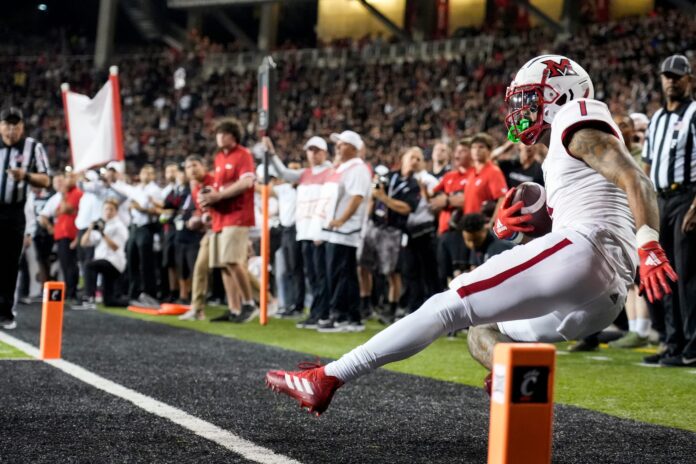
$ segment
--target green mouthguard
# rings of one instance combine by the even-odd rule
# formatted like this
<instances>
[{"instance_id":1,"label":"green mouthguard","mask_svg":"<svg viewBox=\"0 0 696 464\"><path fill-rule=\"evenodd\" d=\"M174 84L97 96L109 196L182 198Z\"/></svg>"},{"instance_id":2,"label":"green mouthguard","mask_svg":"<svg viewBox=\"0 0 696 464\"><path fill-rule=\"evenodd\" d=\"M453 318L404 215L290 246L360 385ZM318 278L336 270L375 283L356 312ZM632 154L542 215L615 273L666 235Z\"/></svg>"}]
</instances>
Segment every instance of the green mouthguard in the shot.
<instances>
[{"instance_id":1,"label":"green mouthguard","mask_svg":"<svg viewBox=\"0 0 696 464\"><path fill-rule=\"evenodd\" d=\"M518 124L510 127L507 136L508 140L514 143L518 143L520 140L518 134L529 128L531 122L527 119L521 119Z\"/></svg>"}]
</instances>

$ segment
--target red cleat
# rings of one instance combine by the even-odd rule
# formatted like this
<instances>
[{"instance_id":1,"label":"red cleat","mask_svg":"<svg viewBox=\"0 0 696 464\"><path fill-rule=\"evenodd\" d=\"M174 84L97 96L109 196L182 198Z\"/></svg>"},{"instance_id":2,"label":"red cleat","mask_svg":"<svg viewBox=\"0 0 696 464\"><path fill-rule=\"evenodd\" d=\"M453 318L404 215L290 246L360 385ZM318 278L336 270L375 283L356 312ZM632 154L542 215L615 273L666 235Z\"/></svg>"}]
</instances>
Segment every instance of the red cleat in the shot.
<instances>
[{"instance_id":1,"label":"red cleat","mask_svg":"<svg viewBox=\"0 0 696 464\"><path fill-rule=\"evenodd\" d=\"M489 396L491 396L492 388L492 373L489 372L485 378L484 379L484 389Z\"/></svg>"},{"instance_id":2,"label":"red cleat","mask_svg":"<svg viewBox=\"0 0 696 464\"><path fill-rule=\"evenodd\" d=\"M265 384L272 390L279 393L283 393L297 400L302 408L306 408L310 413L314 413L318 416L324 412L328 407L336 390L344 384L341 380L332 376L327 376L324 372L324 367L317 363L300 363L298 366L302 371L270 371L266 373Z\"/></svg>"}]
</instances>

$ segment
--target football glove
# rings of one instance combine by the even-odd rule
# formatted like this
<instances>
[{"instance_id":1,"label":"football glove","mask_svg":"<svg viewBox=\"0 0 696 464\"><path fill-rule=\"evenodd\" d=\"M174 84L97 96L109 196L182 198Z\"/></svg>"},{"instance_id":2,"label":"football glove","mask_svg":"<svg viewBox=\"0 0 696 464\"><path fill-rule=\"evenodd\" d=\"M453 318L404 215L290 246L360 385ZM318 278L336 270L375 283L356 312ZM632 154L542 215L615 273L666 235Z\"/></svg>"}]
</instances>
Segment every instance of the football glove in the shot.
<instances>
[{"instance_id":1,"label":"football glove","mask_svg":"<svg viewBox=\"0 0 696 464\"><path fill-rule=\"evenodd\" d=\"M497 215L497 218L494 225L493 231L497 238L504 240L513 241L519 244L525 232L529 233L534 231L534 227L526 223L532 219L532 214L519 215L520 211L525 205L521 200L511 205L516 189L512 187L506 194Z\"/></svg>"},{"instance_id":2,"label":"football glove","mask_svg":"<svg viewBox=\"0 0 696 464\"><path fill-rule=\"evenodd\" d=\"M671 266L663 249L657 241L650 241L638 248L638 252L640 260L639 271L640 278L639 295L645 293L648 299L651 303L664 297L664 295L671 293L671 289L669 279L673 282L677 282L678 276Z\"/></svg>"}]
</instances>

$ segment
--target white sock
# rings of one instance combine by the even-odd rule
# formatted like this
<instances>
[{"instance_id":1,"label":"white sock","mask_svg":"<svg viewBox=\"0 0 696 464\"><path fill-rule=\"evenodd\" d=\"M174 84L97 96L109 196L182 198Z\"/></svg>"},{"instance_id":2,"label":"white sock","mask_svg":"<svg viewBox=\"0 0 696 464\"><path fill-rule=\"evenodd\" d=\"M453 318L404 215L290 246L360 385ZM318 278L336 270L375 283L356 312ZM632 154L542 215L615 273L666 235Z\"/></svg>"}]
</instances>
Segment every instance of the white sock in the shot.
<instances>
[{"instance_id":1,"label":"white sock","mask_svg":"<svg viewBox=\"0 0 696 464\"><path fill-rule=\"evenodd\" d=\"M636 320L633 320L629 319L628 322L628 327L630 332L636 332Z\"/></svg>"},{"instance_id":2,"label":"white sock","mask_svg":"<svg viewBox=\"0 0 696 464\"><path fill-rule=\"evenodd\" d=\"M639 336L643 337L647 337L649 334L651 326L651 322L650 319L639 318L635 320L635 330Z\"/></svg>"},{"instance_id":3,"label":"white sock","mask_svg":"<svg viewBox=\"0 0 696 464\"><path fill-rule=\"evenodd\" d=\"M242 304L244 305L248 305L255 306L255 302L252 298L251 300L242 300Z\"/></svg>"},{"instance_id":4,"label":"white sock","mask_svg":"<svg viewBox=\"0 0 696 464\"><path fill-rule=\"evenodd\" d=\"M471 326L470 317L461 298L455 291L449 290L442 293L432 296L415 312L400 320L379 333L364 344L344 355L338 360L330 363L325 366L326 375L334 376L345 382L351 381L385 364L405 359L421 351L441 336L456 330Z\"/></svg>"}]
</instances>

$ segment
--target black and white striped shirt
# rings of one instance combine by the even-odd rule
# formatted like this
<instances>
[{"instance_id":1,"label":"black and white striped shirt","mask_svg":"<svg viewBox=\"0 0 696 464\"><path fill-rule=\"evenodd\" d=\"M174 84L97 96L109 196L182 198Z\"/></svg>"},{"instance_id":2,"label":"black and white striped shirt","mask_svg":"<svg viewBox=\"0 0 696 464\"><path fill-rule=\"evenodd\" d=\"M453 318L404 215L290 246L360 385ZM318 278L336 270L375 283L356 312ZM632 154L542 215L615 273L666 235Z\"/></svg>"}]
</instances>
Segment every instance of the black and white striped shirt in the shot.
<instances>
[{"instance_id":1,"label":"black and white striped shirt","mask_svg":"<svg viewBox=\"0 0 696 464\"><path fill-rule=\"evenodd\" d=\"M41 143L30 137L26 137L13 146L7 146L0 138L0 205L5 205L24 204L27 197L28 182L24 181L16 182L13 177L7 173L7 169L23 168L29 173L43 173L48 174L49 168L48 159L44 148Z\"/></svg>"},{"instance_id":2,"label":"black and white striped shirt","mask_svg":"<svg viewBox=\"0 0 696 464\"><path fill-rule=\"evenodd\" d=\"M643 150L643 161L651 165L650 177L657 190L674 189L681 185L696 183L696 101L690 100L681 104L676 111L668 111L663 107L654 114L649 125Z\"/></svg>"}]
</instances>

